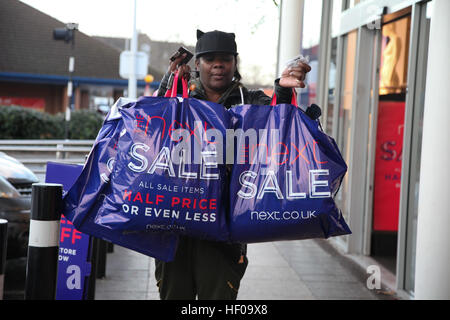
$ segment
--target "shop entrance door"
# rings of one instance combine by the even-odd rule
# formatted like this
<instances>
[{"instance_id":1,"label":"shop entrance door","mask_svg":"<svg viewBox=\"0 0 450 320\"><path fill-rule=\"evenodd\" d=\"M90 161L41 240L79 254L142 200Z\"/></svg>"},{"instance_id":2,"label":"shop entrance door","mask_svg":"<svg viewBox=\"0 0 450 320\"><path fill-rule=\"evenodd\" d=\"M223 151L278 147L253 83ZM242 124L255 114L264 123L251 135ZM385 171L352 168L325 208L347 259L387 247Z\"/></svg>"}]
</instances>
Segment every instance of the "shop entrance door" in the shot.
<instances>
[{"instance_id":1,"label":"shop entrance door","mask_svg":"<svg viewBox=\"0 0 450 320\"><path fill-rule=\"evenodd\" d=\"M372 257L394 274L396 270L397 243L402 167L402 162L407 81L411 19L410 10L406 10L402 13L393 16L388 22L384 18L385 22L382 26L382 37L380 62L377 122L376 129L373 183L373 208L370 252Z\"/></svg>"}]
</instances>

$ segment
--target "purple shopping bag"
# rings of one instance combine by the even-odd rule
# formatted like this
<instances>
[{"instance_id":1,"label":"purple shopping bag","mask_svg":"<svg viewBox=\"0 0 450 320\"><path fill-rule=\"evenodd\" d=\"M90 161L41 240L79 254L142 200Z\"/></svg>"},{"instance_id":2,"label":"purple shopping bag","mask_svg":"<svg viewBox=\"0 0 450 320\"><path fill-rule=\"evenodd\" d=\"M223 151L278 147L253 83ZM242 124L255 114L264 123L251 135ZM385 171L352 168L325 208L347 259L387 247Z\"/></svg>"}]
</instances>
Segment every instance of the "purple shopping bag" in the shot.
<instances>
[{"instance_id":1,"label":"purple shopping bag","mask_svg":"<svg viewBox=\"0 0 450 320\"><path fill-rule=\"evenodd\" d=\"M117 145L123 130L123 122L117 108L126 108L130 106L119 99L106 118L80 175L63 199L63 213L66 218L73 223L76 229L82 232L111 242L161 260L171 261L174 256L178 238L174 235L163 233L134 232L129 233L99 225L95 223L95 218L103 203L103 199L111 193L110 176L114 168L115 159L117 154Z\"/></svg>"},{"instance_id":2,"label":"purple shopping bag","mask_svg":"<svg viewBox=\"0 0 450 320\"><path fill-rule=\"evenodd\" d=\"M337 191L346 172L347 167L334 140L323 132L318 121L310 119L300 108L288 103L274 106L262 106L250 105L238 106L231 109L234 130L241 130L241 135L238 135L234 146L235 158L230 181L230 240L248 243L270 241L321 238L350 234L351 232L333 198Z\"/></svg>"},{"instance_id":3,"label":"purple shopping bag","mask_svg":"<svg viewBox=\"0 0 450 320\"><path fill-rule=\"evenodd\" d=\"M189 98L143 97L130 107L121 109L124 133L117 146L118 151L114 170L111 176L111 193L106 195L95 221L99 225L115 230L138 231L162 231L219 241L228 239L228 230L225 217L226 183L226 168L223 160L224 152L224 145L221 141L229 124L229 115L222 105Z\"/></svg>"}]
</instances>

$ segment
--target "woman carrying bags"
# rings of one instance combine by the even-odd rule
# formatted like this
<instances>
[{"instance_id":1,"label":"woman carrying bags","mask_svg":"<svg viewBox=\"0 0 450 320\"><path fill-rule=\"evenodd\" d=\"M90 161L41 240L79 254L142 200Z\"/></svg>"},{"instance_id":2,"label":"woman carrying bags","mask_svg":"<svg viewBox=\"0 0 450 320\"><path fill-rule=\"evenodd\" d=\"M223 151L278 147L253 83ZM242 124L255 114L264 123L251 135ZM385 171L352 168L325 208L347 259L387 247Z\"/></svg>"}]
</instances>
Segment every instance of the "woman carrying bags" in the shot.
<instances>
[{"instance_id":1,"label":"woman carrying bags","mask_svg":"<svg viewBox=\"0 0 450 320\"><path fill-rule=\"evenodd\" d=\"M180 299L189 300L197 298L201 300L209 299L236 300L240 283L248 263L245 244L210 241L185 236L181 236L174 261L170 262L156 261L155 275L159 289L161 299ZM266 95L260 90L249 90L242 85L237 66L237 47L234 34L220 31L204 32L197 30L197 41L195 49L195 67L199 77L190 79L190 66L181 63L187 54L181 55L171 62L167 72L161 81L157 96L164 96L173 73L177 71L179 75L189 81L190 97L221 104L227 108L241 104L270 105L272 98ZM305 88L304 82L307 73L311 70L310 66L299 61L297 64L286 68L279 79L275 80L274 91L277 98L277 104L292 102L292 88ZM321 114L309 115L315 118Z\"/></svg>"}]
</instances>

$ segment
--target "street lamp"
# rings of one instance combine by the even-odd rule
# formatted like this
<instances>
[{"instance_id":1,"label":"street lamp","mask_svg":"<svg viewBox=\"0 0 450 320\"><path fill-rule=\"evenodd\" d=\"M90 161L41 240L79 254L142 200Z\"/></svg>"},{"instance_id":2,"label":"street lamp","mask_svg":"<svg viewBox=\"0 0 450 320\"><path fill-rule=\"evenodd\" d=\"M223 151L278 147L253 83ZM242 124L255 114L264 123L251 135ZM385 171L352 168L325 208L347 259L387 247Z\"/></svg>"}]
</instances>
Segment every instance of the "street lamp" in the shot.
<instances>
[{"instance_id":1,"label":"street lamp","mask_svg":"<svg viewBox=\"0 0 450 320\"><path fill-rule=\"evenodd\" d=\"M72 48L73 48L75 36L75 30L78 30L78 24L76 23L67 23L65 28L55 28L53 32L53 36L55 40L63 40L67 43L72 42Z\"/></svg>"},{"instance_id":2,"label":"street lamp","mask_svg":"<svg viewBox=\"0 0 450 320\"><path fill-rule=\"evenodd\" d=\"M68 140L68 123L70 120L71 110L74 109L73 102L73 90L72 77L74 69L75 61L73 54L75 39L75 31L78 30L78 23L67 23L64 28L55 28L53 31L53 36L54 40L61 40L67 43L71 43L72 54L69 59L69 79L67 88L68 104L66 108L65 117L65 139Z\"/></svg>"}]
</instances>

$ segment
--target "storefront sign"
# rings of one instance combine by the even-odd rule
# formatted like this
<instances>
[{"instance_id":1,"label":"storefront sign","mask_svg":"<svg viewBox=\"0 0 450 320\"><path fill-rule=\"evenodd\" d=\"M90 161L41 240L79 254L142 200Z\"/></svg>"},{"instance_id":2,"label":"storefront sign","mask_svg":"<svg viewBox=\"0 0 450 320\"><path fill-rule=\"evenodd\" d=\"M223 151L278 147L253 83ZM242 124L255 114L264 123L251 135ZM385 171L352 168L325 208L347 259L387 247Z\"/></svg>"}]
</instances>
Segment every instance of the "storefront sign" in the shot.
<instances>
[{"instance_id":1,"label":"storefront sign","mask_svg":"<svg viewBox=\"0 0 450 320\"><path fill-rule=\"evenodd\" d=\"M8 97L2 96L4 97L0 97L0 106L20 106L39 110L44 111L45 107L45 99L41 98L34 98L12 97Z\"/></svg>"},{"instance_id":2,"label":"storefront sign","mask_svg":"<svg viewBox=\"0 0 450 320\"><path fill-rule=\"evenodd\" d=\"M91 269L91 265L89 261L89 251L90 237L82 233L75 229L72 223L62 216L60 223L60 234L59 257L57 287L56 300L85 300L87 295L88 279ZM81 172L83 166L77 165L48 162L47 166L46 177L46 182L51 183L59 183L63 185L64 194L67 192Z\"/></svg>"},{"instance_id":3,"label":"storefront sign","mask_svg":"<svg viewBox=\"0 0 450 320\"><path fill-rule=\"evenodd\" d=\"M373 207L373 230L380 231L398 231L399 206L401 177L403 137L405 102L384 101L380 101L378 115L378 123L376 143L376 154L374 184Z\"/></svg>"}]
</instances>

